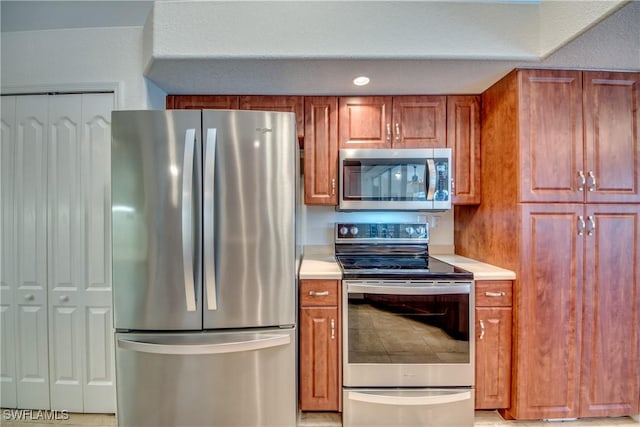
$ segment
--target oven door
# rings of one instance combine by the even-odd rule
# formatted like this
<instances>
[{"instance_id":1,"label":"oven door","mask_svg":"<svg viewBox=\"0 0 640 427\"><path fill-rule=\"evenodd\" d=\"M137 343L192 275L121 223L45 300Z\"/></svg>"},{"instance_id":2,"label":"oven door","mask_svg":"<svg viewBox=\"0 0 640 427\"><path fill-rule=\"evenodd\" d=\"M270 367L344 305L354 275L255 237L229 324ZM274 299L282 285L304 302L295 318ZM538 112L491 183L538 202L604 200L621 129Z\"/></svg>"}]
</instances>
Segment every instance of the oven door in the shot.
<instances>
[{"instance_id":1,"label":"oven door","mask_svg":"<svg viewBox=\"0 0 640 427\"><path fill-rule=\"evenodd\" d=\"M422 280L344 280L343 288L343 385L347 387L438 387L442 386L463 387L474 386L474 305L471 280L464 281Z\"/></svg>"},{"instance_id":2,"label":"oven door","mask_svg":"<svg viewBox=\"0 0 640 427\"><path fill-rule=\"evenodd\" d=\"M339 173L340 183L339 210L445 210L451 208L451 149L340 149L340 166Z\"/></svg>"}]
</instances>

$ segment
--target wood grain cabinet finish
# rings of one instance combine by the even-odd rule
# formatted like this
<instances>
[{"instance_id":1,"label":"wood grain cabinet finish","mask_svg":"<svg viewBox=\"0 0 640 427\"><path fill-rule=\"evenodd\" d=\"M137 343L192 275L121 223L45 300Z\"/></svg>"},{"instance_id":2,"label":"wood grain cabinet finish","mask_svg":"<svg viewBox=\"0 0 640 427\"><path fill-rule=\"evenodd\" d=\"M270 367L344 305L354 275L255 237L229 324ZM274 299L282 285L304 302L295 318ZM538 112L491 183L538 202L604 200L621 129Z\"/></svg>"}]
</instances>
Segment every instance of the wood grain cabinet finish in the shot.
<instances>
[{"instance_id":1,"label":"wood grain cabinet finish","mask_svg":"<svg viewBox=\"0 0 640 427\"><path fill-rule=\"evenodd\" d=\"M480 181L481 177L480 138L480 96L447 96L447 127L446 146L452 148L453 169L452 173L453 181L453 204L457 205L464 204L477 204L481 203Z\"/></svg>"},{"instance_id":2,"label":"wood grain cabinet finish","mask_svg":"<svg viewBox=\"0 0 640 427\"><path fill-rule=\"evenodd\" d=\"M640 73L589 72L554 70L523 70L519 72L520 100L521 202L640 202L639 176L640 172Z\"/></svg>"},{"instance_id":3,"label":"wood grain cabinet finish","mask_svg":"<svg viewBox=\"0 0 640 427\"><path fill-rule=\"evenodd\" d=\"M337 97L305 97L304 189L304 203L310 205L337 205L338 199L338 103Z\"/></svg>"},{"instance_id":4,"label":"wood grain cabinet finish","mask_svg":"<svg viewBox=\"0 0 640 427\"><path fill-rule=\"evenodd\" d=\"M339 102L340 113L339 134L339 148L446 148L446 96L365 96L363 97L340 97Z\"/></svg>"},{"instance_id":5,"label":"wood grain cabinet finish","mask_svg":"<svg viewBox=\"0 0 640 427\"><path fill-rule=\"evenodd\" d=\"M512 332L512 281L475 281L476 317L476 352L475 409L485 409L508 408L510 404Z\"/></svg>"},{"instance_id":6,"label":"wood grain cabinet finish","mask_svg":"<svg viewBox=\"0 0 640 427\"><path fill-rule=\"evenodd\" d=\"M271 111L292 112L296 113L296 117L297 135L301 145L304 137L304 117L303 96L278 96L256 95L168 95L166 98L166 109L235 109L248 110Z\"/></svg>"},{"instance_id":7,"label":"wood grain cabinet finish","mask_svg":"<svg viewBox=\"0 0 640 427\"><path fill-rule=\"evenodd\" d=\"M515 70L482 94L482 203L477 206L456 205L454 239L457 253L515 271L512 379L510 407L502 411L507 418L536 419L632 415L640 413L640 223L640 203L633 202L638 185L637 90L638 73L611 73L553 70ZM626 142L593 147L590 138L601 141L607 138ZM599 167L592 167L589 157L600 158ZM614 106L610 96L620 97L620 106ZM602 169L617 168L607 176ZM589 170L594 170L595 182L590 179ZM597 137L586 136L596 129ZM626 177L635 176L635 185Z\"/></svg>"},{"instance_id":8,"label":"wood grain cabinet finish","mask_svg":"<svg viewBox=\"0 0 640 427\"><path fill-rule=\"evenodd\" d=\"M306 411L341 411L340 395L341 391L340 344L341 343L339 298L340 292L340 281L334 280L300 280L300 342L299 365L300 369L299 390L300 409Z\"/></svg>"},{"instance_id":9,"label":"wood grain cabinet finish","mask_svg":"<svg viewBox=\"0 0 640 427\"><path fill-rule=\"evenodd\" d=\"M168 95L166 98L166 109L239 109L239 97L234 95Z\"/></svg>"}]
</instances>

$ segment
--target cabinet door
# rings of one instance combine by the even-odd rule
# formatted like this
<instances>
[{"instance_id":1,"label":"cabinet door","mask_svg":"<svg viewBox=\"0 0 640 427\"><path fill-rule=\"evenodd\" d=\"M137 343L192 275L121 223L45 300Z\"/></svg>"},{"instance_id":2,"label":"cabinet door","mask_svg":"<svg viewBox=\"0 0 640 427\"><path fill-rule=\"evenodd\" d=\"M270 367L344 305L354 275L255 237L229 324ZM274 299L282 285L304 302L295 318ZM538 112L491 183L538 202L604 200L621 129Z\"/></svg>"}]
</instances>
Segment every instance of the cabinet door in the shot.
<instances>
[{"instance_id":1,"label":"cabinet door","mask_svg":"<svg viewBox=\"0 0 640 427\"><path fill-rule=\"evenodd\" d=\"M305 128L304 111L304 101L302 96L254 96L239 96L239 108L245 110L273 111L288 112L292 112L296 114L296 122L297 134L299 141L303 141Z\"/></svg>"},{"instance_id":2,"label":"cabinet door","mask_svg":"<svg viewBox=\"0 0 640 427\"><path fill-rule=\"evenodd\" d=\"M521 275L514 307L517 311L516 340L514 359L516 376L512 412L516 418L534 419L539 418L572 418L578 415L581 328L584 237L578 235L579 217L583 215L583 204L523 204L521 208Z\"/></svg>"},{"instance_id":3,"label":"cabinet door","mask_svg":"<svg viewBox=\"0 0 640 427\"><path fill-rule=\"evenodd\" d=\"M305 97L305 133L304 156L304 204L329 205L336 205L338 201L338 178L337 174L338 152L338 112L337 97Z\"/></svg>"},{"instance_id":4,"label":"cabinet door","mask_svg":"<svg viewBox=\"0 0 640 427\"><path fill-rule=\"evenodd\" d=\"M519 129L521 178L520 183L520 202L584 202L584 189L581 176L586 174L583 164L582 97L582 73L577 71L543 70L519 70L520 96L519 103L520 125Z\"/></svg>"},{"instance_id":5,"label":"cabinet door","mask_svg":"<svg viewBox=\"0 0 640 427\"><path fill-rule=\"evenodd\" d=\"M476 348L475 409L484 409L506 408L510 406L511 366L511 344L512 322L512 311L511 307L490 308L486 307L477 307L476 312Z\"/></svg>"},{"instance_id":6,"label":"cabinet door","mask_svg":"<svg viewBox=\"0 0 640 427\"><path fill-rule=\"evenodd\" d=\"M447 109L445 96L393 96L392 129L393 138L392 143L393 148L445 148L447 144Z\"/></svg>"},{"instance_id":7,"label":"cabinet door","mask_svg":"<svg viewBox=\"0 0 640 427\"><path fill-rule=\"evenodd\" d=\"M166 109L239 109L239 101L238 96L216 95L168 95L166 98Z\"/></svg>"},{"instance_id":8,"label":"cabinet door","mask_svg":"<svg viewBox=\"0 0 640 427\"><path fill-rule=\"evenodd\" d=\"M587 233L586 237L583 336L581 403L580 417L620 416L639 413L640 384L640 289L640 211L637 205L587 205Z\"/></svg>"},{"instance_id":9,"label":"cabinet door","mask_svg":"<svg viewBox=\"0 0 640 427\"><path fill-rule=\"evenodd\" d=\"M392 97L366 96L368 97L339 97L339 148L390 148L392 143Z\"/></svg>"},{"instance_id":10,"label":"cabinet door","mask_svg":"<svg viewBox=\"0 0 640 427\"><path fill-rule=\"evenodd\" d=\"M447 101L447 147L452 148L453 169L452 173L453 179L453 203L458 205L465 204L480 204L481 198L480 175L481 177L480 148L480 96L448 96Z\"/></svg>"},{"instance_id":11,"label":"cabinet door","mask_svg":"<svg viewBox=\"0 0 640 427\"><path fill-rule=\"evenodd\" d=\"M584 111L586 163L584 174L587 174L587 200L591 202L626 202L640 203L640 73L585 72L583 76L584 82Z\"/></svg>"},{"instance_id":12,"label":"cabinet door","mask_svg":"<svg viewBox=\"0 0 640 427\"><path fill-rule=\"evenodd\" d=\"M301 310L300 323L300 410L316 410L335 411L339 410L340 383L339 378L339 355L340 329L337 307L303 307Z\"/></svg>"}]
</instances>

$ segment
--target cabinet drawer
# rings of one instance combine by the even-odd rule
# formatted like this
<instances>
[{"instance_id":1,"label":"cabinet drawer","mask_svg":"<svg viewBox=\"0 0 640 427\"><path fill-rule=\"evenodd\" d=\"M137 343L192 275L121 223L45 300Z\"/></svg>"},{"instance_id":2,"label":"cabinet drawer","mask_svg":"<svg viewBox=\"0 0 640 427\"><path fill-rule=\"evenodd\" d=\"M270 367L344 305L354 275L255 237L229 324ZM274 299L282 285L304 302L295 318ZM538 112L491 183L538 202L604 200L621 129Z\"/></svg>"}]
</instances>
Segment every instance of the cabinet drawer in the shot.
<instances>
[{"instance_id":1,"label":"cabinet drawer","mask_svg":"<svg viewBox=\"0 0 640 427\"><path fill-rule=\"evenodd\" d=\"M475 295L476 299L475 303L477 307L508 307L512 306L512 281L475 281Z\"/></svg>"},{"instance_id":2,"label":"cabinet drawer","mask_svg":"<svg viewBox=\"0 0 640 427\"><path fill-rule=\"evenodd\" d=\"M300 306L338 306L338 280L301 280L300 285Z\"/></svg>"}]
</instances>

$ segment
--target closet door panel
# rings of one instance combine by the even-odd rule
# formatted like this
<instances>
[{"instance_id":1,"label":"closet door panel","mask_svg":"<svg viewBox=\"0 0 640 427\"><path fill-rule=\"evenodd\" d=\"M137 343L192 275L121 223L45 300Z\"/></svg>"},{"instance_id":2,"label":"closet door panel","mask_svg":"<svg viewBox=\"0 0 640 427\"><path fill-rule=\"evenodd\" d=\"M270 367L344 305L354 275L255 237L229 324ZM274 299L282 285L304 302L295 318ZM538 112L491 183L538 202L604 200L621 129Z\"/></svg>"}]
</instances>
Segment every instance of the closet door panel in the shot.
<instances>
[{"instance_id":1,"label":"closet door panel","mask_svg":"<svg viewBox=\"0 0 640 427\"><path fill-rule=\"evenodd\" d=\"M68 410L74 412L82 412L82 350L84 346L80 313L82 309L82 284L85 261L84 257L82 227L84 218L81 202L81 178L77 172L80 166L82 95L58 95L50 98L49 105L48 186L48 238L49 337L51 407L55 410Z\"/></svg>"},{"instance_id":2,"label":"closet door panel","mask_svg":"<svg viewBox=\"0 0 640 427\"><path fill-rule=\"evenodd\" d=\"M46 246L47 242L46 229L47 208L46 192L47 104L47 96L21 96L16 99L16 131L14 168L15 235L16 242L15 246L16 286L15 301L17 313L16 323L17 343L16 349L17 385L17 401L20 407L36 409L49 409L48 343L47 329Z\"/></svg>"},{"instance_id":3,"label":"closet door panel","mask_svg":"<svg viewBox=\"0 0 640 427\"><path fill-rule=\"evenodd\" d=\"M85 343L83 359L84 363L84 412L114 412L116 407L115 400L115 367L112 326L111 255L111 205L110 180L111 112L114 107L113 94L91 94L83 96L82 131L82 159L79 175L83 184L82 190L84 215L86 220L82 230L85 243L85 267L83 287L83 302L82 323L84 327Z\"/></svg>"},{"instance_id":4,"label":"closet door panel","mask_svg":"<svg viewBox=\"0 0 640 427\"><path fill-rule=\"evenodd\" d=\"M16 344L15 324L16 312L14 293L16 287L15 272L15 235L14 198L15 118L15 108L16 98L12 96L5 96L1 98L0 137L0 261L0 407L7 408L17 407L16 362L15 352Z\"/></svg>"}]
</instances>

